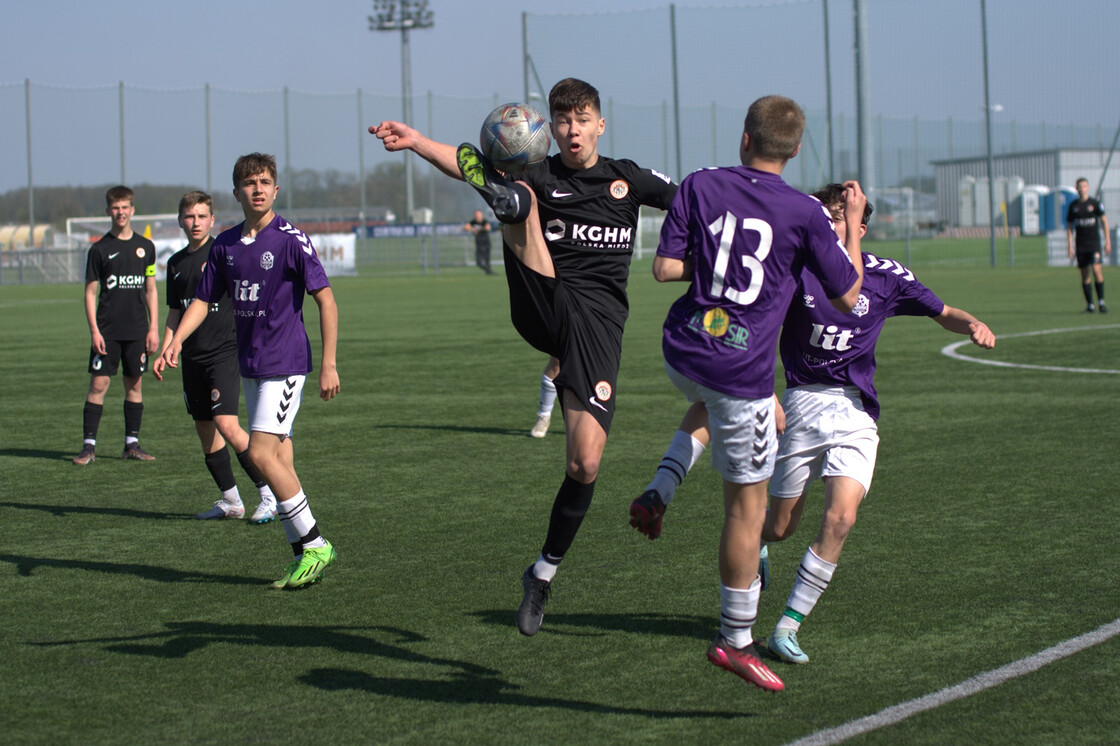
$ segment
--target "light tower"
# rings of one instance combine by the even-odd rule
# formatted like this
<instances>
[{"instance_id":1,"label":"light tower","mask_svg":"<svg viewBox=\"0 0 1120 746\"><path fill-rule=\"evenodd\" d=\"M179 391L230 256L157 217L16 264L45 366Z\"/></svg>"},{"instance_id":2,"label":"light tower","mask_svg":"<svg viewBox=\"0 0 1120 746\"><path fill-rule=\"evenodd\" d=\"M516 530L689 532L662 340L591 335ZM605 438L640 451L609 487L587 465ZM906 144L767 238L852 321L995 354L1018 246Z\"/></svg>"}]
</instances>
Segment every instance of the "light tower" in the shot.
<instances>
[{"instance_id":1,"label":"light tower","mask_svg":"<svg viewBox=\"0 0 1120 746\"><path fill-rule=\"evenodd\" d=\"M371 31L401 31L401 71L402 79L403 119L406 124L413 126L409 44L409 30L428 28L434 26L434 14L428 7L428 0L373 0L374 14L368 17ZM414 192L413 163L411 150L405 153L406 220L412 222L414 209Z\"/></svg>"}]
</instances>

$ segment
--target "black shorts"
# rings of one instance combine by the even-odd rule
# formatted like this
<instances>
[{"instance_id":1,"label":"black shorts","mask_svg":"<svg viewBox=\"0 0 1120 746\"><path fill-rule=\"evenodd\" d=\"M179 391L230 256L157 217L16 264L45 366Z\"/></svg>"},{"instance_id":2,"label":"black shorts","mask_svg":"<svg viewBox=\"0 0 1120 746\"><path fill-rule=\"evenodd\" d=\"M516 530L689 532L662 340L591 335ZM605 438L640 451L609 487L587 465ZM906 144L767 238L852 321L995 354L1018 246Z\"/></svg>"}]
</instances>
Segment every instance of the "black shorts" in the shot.
<instances>
[{"instance_id":1,"label":"black shorts","mask_svg":"<svg viewBox=\"0 0 1120 746\"><path fill-rule=\"evenodd\" d=\"M126 341L105 339L106 352L103 356L91 347L88 368L88 372L93 375L114 376L120 365L123 369L123 375L127 377L138 377L147 371L147 354L144 339Z\"/></svg>"},{"instance_id":2,"label":"black shorts","mask_svg":"<svg viewBox=\"0 0 1120 746\"><path fill-rule=\"evenodd\" d=\"M616 319L590 308L581 297L571 292L561 280L545 277L525 267L508 248L504 247L505 268L509 287L511 318L518 333L533 347L560 360L560 372L554 382L558 390L570 390L575 396L578 408L590 412L608 434L615 408L617 380L621 356L621 343L624 319Z\"/></svg>"},{"instance_id":3,"label":"black shorts","mask_svg":"<svg viewBox=\"0 0 1120 746\"><path fill-rule=\"evenodd\" d=\"M1075 254L1078 268L1084 268L1101 263L1101 253L1099 249L1091 251L1082 251L1078 250Z\"/></svg>"},{"instance_id":4,"label":"black shorts","mask_svg":"<svg viewBox=\"0 0 1120 746\"><path fill-rule=\"evenodd\" d=\"M184 395L187 411L195 421L212 421L215 415L229 415L238 416L241 381L238 362L235 354L207 364L196 363L184 357L181 362Z\"/></svg>"}]
</instances>

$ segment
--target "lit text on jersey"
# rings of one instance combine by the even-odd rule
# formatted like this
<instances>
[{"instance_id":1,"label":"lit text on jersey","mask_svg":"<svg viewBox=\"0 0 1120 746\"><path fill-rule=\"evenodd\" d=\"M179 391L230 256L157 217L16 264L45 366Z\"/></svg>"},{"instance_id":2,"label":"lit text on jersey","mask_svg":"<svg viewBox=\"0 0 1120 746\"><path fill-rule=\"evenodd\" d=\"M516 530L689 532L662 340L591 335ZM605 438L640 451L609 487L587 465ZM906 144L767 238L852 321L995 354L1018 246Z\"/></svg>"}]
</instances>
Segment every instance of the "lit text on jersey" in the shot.
<instances>
[{"instance_id":1,"label":"lit text on jersey","mask_svg":"<svg viewBox=\"0 0 1120 746\"><path fill-rule=\"evenodd\" d=\"M853 330L842 330L833 325L814 324L812 333L809 342L811 346L820 348L825 350L842 352L852 349L850 342L854 334Z\"/></svg>"}]
</instances>

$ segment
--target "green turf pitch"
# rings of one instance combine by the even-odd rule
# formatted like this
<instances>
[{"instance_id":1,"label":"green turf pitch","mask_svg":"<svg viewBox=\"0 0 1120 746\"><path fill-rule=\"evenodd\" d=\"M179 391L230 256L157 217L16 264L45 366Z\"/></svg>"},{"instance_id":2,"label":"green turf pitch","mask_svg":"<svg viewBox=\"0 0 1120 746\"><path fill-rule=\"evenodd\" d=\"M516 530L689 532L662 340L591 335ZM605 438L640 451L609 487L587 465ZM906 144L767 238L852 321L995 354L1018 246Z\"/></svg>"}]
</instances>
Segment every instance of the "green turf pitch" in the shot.
<instances>
[{"instance_id":1,"label":"green turf pitch","mask_svg":"<svg viewBox=\"0 0 1120 746\"><path fill-rule=\"evenodd\" d=\"M592 509L556 581L541 634L523 639L513 626L521 572L539 550L564 459L558 417L545 440L529 439L544 358L520 340L510 325L504 279L451 270L434 277L339 279L341 396L327 404L308 394L296 424L296 464L322 529L341 554L320 585L295 594L267 590L290 555L280 526L192 520L217 497L183 404L177 371L163 385L146 378L142 443L157 462L122 462L121 380L109 390L95 464L77 468L88 339L78 285L0 288L0 418L0 662L0 742L15 744L182 743L786 743L943 689L1107 624L1119 616L1120 376L984 366L943 357L939 349L958 339L924 318L889 321L879 347L882 440L876 478L830 588L801 631L810 666L774 665L788 690L767 696L706 662L704 652L718 625L719 481L704 459L672 503L661 539L651 542L627 526L627 505L647 482L685 407L661 368L659 330L667 306L684 287L655 285L646 262L635 265L617 414ZM1034 672L862 736L855 743L1105 743L1120 734L1120 637ZM917 274L947 302L976 313L1000 335L1077 326L1083 331L1002 340L992 354L964 347L965 355L1023 363L1120 370L1120 288L1114 316L1086 315L1073 269L933 266ZM820 516L820 488L816 486L799 534L770 550L775 585L762 596L757 636L768 636ZM307 316L318 358L316 307L308 302ZM252 485L234 465L250 510Z\"/></svg>"}]
</instances>

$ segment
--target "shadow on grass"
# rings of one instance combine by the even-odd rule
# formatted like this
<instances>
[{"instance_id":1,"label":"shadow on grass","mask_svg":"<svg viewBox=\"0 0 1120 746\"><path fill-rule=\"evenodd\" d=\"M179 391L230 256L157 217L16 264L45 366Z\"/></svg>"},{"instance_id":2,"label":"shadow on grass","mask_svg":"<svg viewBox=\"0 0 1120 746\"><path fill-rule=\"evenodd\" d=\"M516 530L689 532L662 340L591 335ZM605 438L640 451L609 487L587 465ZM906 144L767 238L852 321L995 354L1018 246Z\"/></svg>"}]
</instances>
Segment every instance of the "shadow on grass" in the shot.
<instances>
[{"instance_id":1,"label":"shadow on grass","mask_svg":"<svg viewBox=\"0 0 1120 746\"><path fill-rule=\"evenodd\" d=\"M631 614L546 613L545 622L538 634L547 634L577 636L596 636L616 632L636 633L709 640L719 631L719 619L712 616L689 616L637 613ZM510 627L516 623L514 610L504 609L476 611L470 614L485 623L503 627Z\"/></svg>"},{"instance_id":2,"label":"shadow on grass","mask_svg":"<svg viewBox=\"0 0 1120 746\"><path fill-rule=\"evenodd\" d=\"M373 430L412 430L497 435L506 436L529 437L529 432L528 428L513 429L509 428L487 427L472 427L448 424L444 425L393 424L381 424L379 425L371 425L366 429Z\"/></svg>"},{"instance_id":3,"label":"shadow on grass","mask_svg":"<svg viewBox=\"0 0 1120 746\"><path fill-rule=\"evenodd\" d=\"M519 693L520 686L497 676L481 676L470 674L456 674L453 679L443 680L379 677L359 671L330 668L315 669L299 677L300 682L325 691L355 690L375 694L427 702L458 704L479 704L539 708L552 708L612 715L631 715L659 719L683 719L706 718L731 719L754 716L750 713L738 712L695 710L676 711L662 708L648 708L610 705L598 702L565 699L555 696L544 697ZM639 701L647 699L644 693Z\"/></svg>"},{"instance_id":4,"label":"shadow on grass","mask_svg":"<svg viewBox=\"0 0 1120 746\"><path fill-rule=\"evenodd\" d=\"M132 563L120 563L97 561L60 559L4 554L0 554L0 562L7 562L16 566L18 572L21 576L30 577L36 569L46 568L73 569L110 574L131 575L145 579L168 583L218 583L230 585L247 585L261 587L271 581L267 579L189 571L183 571L170 568Z\"/></svg>"},{"instance_id":5,"label":"shadow on grass","mask_svg":"<svg viewBox=\"0 0 1120 746\"><path fill-rule=\"evenodd\" d=\"M193 652L214 644L234 644L268 648L289 648L296 649L327 648L340 653L370 655L398 661L451 667L477 677L497 677L497 671L467 662L424 655L411 650L403 645L428 642L426 637L399 628L387 626L354 627L348 626L277 625L259 624L227 624L204 622L168 622L162 632L116 637L103 637L62 641L29 643L40 648L87 644L106 644L105 650L119 653L171 659L183 658ZM381 633L388 641L371 636L371 632Z\"/></svg>"},{"instance_id":6,"label":"shadow on grass","mask_svg":"<svg viewBox=\"0 0 1120 746\"><path fill-rule=\"evenodd\" d=\"M60 505L49 505L30 503L6 502L0 502L0 507L4 507L28 510L37 510L49 513L58 517L66 517L70 515L105 515L132 518L163 520L194 520L194 516L181 513L171 513L164 511L147 511L134 509L96 506Z\"/></svg>"},{"instance_id":7,"label":"shadow on grass","mask_svg":"<svg viewBox=\"0 0 1120 746\"><path fill-rule=\"evenodd\" d=\"M16 458L39 459L51 461L60 460L70 461L77 455L77 451L71 452L67 452L51 450L15 448L9 448L5 449L0 449L0 457L4 456L8 456Z\"/></svg>"}]
</instances>

